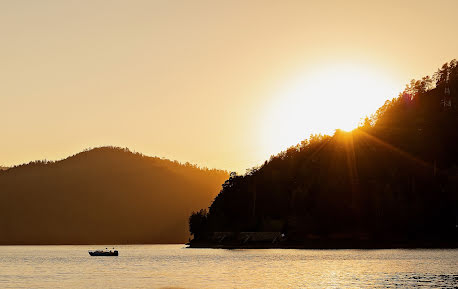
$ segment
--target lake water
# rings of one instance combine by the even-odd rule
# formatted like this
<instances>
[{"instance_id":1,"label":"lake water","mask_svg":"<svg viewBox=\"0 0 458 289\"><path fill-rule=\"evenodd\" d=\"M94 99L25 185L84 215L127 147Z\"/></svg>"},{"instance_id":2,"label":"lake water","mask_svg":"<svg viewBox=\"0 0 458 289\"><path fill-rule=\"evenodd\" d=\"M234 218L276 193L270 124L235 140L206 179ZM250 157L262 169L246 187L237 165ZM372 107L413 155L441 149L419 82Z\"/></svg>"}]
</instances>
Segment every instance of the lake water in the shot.
<instances>
[{"instance_id":1,"label":"lake water","mask_svg":"<svg viewBox=\"0 0 458 289\"><path fill-rule=\"evenodd\" d=\"M0 288L188 288L338 288L435 287L452 288L458 286L458 250L300 250L284 249L250 250L186 249L184 245L132 245L130 246L117 246L121 256L115 257L90 257L86 250L100 248L104 246L0 246Z\"/></svg>"}]
</instances>

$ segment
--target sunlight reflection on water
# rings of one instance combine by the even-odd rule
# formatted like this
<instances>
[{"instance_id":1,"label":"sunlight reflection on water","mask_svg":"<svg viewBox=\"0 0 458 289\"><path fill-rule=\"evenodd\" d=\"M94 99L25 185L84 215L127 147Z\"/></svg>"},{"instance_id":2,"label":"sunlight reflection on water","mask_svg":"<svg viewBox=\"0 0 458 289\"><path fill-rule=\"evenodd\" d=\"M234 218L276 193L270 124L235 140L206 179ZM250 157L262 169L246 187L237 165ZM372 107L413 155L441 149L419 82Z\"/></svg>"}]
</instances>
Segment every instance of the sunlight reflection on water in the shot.
<instances>
[{"instance_id":1,"label":"sunlight reflection on water","mask_svg":"<svg viewBox=\"0 0 458 289\"><path fill-rule=\"evenodd\" d=\"M411 287L439 287L448 288L458 286L458 250L282 250L278 249L262 250L185 249L183 245L131 245L117 247L120 252L120 257L90 257L86 251L98 246L0 246L0 288L188 288L328 288L357 287L362 288Z\"/></svg>"}]
</instances>

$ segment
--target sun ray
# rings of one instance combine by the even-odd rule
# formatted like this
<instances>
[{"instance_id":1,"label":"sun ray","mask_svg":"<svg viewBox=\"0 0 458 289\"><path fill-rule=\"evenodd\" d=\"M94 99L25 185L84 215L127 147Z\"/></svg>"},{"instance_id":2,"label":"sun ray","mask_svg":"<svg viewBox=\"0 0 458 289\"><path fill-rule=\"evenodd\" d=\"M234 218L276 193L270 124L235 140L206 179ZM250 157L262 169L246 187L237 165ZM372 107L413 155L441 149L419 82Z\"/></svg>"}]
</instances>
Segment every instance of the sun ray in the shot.
<instances>
[{"instance_id":1,"label":"sun ray","mask_svg":"<svg viewBox=\"0 0 458 289\"><path fill-rule=\"evenodd\" d=\"M359 182L358 172L356 164L356 160L354 144L354 133L345 133L344 142L344 146L345 150L347 167L348 171L348 176L349 176L352 194L352 206L356 206L354 205L355 199L358 192Z\"/></svg>"},{"instance_id":2,"label":"sun ray","mask_svg":"<svg viewBox=\"0 0 458 289\"><path fill-rule=\"evenodd\" d=\"M434 169L433 165L417 157L413 156L413 155L398 148L374 136L362 130L358 130L354 132L360 133L368 140L376 143L393 152L394 152L403 157L424 167Z\"/></svg>"}]
</instances>

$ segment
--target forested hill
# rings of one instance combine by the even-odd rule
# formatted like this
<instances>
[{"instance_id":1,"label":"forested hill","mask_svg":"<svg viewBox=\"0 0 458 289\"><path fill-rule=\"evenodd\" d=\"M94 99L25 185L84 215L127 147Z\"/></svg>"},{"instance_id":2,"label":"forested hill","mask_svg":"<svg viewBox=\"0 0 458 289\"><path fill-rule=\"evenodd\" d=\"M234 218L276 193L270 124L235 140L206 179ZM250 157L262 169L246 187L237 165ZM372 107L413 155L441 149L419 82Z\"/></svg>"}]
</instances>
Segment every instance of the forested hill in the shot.
<instances>
[{"instance_id":1,"label":"forested hill","mask_svg":"<svg viewBox=\"0 0 458 289\"><path fill-rule=\"evenodd\" d=\"M367 118L361 127L349 133L337 130L333 136L315 136L272 157L261 166L253 169L241 177L232 173L208 211L202 210L190 216L190 229L194 236L193 245L210 244L220 237L219 242L237 245L236 235L218 235L213 232L281 232L285 234L281 242L300 244L317 247L368 246L394 247L399 246L457 246L458 196L458 63L454 60L441 67L433 76L412 81L398 97L386 102L372 118ZM243 242L250 242L249 234Z\"/></svg>"},{"instance_id":2,"label":"forested hill","mask_svg":"<svg viewBox=\"0 0 458 289\"><path fill-rule=\"evenodd\" d=\"M124 149L112 147L102 147L82 152L58 162L37 161L0 171L0 244L80 244L159 243L182 243L188 240L187 218L192 211L202 207L207 207L228 175L226 171L202 169L187 163L183 164L155 157L149 157Z\"/></svg>"}]
</instances>

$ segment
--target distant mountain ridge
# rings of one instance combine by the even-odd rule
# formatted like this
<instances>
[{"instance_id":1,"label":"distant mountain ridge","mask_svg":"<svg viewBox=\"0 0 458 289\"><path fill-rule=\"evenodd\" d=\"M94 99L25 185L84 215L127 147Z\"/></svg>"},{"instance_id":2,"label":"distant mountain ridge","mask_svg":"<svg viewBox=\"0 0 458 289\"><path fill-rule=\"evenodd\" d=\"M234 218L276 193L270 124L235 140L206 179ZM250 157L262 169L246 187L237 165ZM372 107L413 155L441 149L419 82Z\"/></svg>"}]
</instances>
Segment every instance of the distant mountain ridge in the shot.
<instances>
[{"instance_id":1,"label":"distant mountain ridge","mask_svg":"<svg viewBox=\"0 0 458 289\"><path fill-rule=\"evenodd\" d=\"M112 147L101 147L82 152L57 162L36 161L10 168L0 172L0 244L89 244L150 243L182 243L187 241L188 235L187 218L192 211L209 205L222 183L229 176L226 171L202 168L187 163L185 164L155 157L148 157L122 148Z\"/></svg>"}]
</instances>

